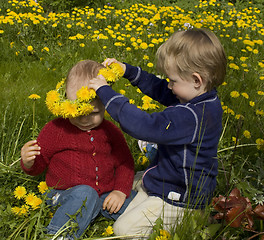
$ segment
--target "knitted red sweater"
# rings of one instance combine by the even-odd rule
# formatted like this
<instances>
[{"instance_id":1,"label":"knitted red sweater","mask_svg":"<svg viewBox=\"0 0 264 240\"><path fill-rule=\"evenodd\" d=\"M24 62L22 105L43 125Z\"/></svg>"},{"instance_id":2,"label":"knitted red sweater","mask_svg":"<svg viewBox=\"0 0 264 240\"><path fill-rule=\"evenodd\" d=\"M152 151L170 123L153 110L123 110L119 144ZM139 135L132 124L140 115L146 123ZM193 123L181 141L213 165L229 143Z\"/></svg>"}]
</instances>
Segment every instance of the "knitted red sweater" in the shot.
<instances>
[{"instance_id":1,"label":"knitted red sweater","mask_svg":"<svg viewBox=\"0 0 264 240\"><path fill-rule=\"evenodd\" d=\"M48 186L58 189L66 189L78 185L88 185L92 187L97 191L99 195L114 190L118 190L129 196L132 186L134 175L134 162L122 132L112 123L104 119L101 125L88 132L81 130L70 123L68 119L58 118L46 124L40 133L37 140L41 148L41 155L36 156L34 165L29 169L25 168L21 160L22 169L28 174L33 176L41 174L46 169L46 181Z\"/></svg>"}]
</instances>

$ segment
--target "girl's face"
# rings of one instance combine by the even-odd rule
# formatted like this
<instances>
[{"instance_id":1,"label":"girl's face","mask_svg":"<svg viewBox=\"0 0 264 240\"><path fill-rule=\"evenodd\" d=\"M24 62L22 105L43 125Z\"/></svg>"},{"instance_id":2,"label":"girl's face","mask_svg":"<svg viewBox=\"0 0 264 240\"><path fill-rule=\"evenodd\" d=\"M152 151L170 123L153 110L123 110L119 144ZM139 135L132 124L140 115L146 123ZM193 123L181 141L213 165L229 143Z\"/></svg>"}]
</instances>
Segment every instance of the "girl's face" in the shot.
<instances>
[{"instance_id":1,"label":"girl's face","mask_svg":"<svg viewBox=\"0 0 264 240\"><path fill-rule=\"evenodd\" d=\"M94 128L95 128L101 124L104 118L104 114L105 110L104 106L101 101L101 100L97 98L90 104L94 106L94 108L93 112L88 115L85 115L74 118L69 118L69 120L71 123L72 124L78 128L83 131L89 131Z\"/></svg>"}]
</instances>

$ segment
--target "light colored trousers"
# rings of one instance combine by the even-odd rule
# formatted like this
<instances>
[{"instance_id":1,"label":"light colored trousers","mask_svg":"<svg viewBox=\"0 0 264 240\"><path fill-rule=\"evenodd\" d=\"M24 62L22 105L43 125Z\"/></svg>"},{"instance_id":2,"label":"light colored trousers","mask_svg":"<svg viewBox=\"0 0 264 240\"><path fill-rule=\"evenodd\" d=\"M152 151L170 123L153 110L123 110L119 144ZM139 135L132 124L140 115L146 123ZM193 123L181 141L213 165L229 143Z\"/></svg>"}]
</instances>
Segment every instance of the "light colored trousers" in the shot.
<instances>
[{"instance_id":1,"label":"light colored trousers","mask_svg":"<svg viewBox=\"0 0 264 240\"><path fill-rule=\"evenodd\" d=\"M160 198L153 196L149 196L143 188L141 181L135 182L134 180L134 189L138 191L138 192L134 199L130 203L122 215L116 221L113 226L115 235L119 236L130 235L144 235L146 239L152 230L156 220L160 217L163 221L163 225L164 229L168 231L178 223L182 220L184 214L185 208L178 207L167 203ZM135 237L131 236L131 238L125 238L128 239L140 239L140 237ZM144 237L141 238L144 239Z\"/></svg>"}]
</instances>

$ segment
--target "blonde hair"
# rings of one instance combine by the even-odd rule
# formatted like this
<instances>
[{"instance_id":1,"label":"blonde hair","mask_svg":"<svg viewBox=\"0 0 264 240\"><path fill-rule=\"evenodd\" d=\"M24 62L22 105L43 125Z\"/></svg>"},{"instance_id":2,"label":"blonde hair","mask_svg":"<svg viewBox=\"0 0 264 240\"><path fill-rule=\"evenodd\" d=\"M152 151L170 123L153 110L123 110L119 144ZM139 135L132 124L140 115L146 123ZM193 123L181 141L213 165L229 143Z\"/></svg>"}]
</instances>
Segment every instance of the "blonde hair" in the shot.
<instances>
[{"instance_id":1,"label":"blonde hair","mask_svg":"<svg viewBox=\"0 0 264 240\"><path fill-rule=\"evenodd\" d=\"M92 60L84 60L79 62L72 67L68 73L66 81L66 92L77 85L79 86L82 85L84 86L87 85L88 81L93 78L95 78L98 74L99 70L104 67L103 65L99 63Z\"/></svg>"},{"instance_id":2,"label":"blonde hair","mask_svg":"<svg viewBox=\"0 0 264 240\"><path fill-rule=\"evenodd\" d=\"M193 73L198 73L205 82L206 84L206 90L209 91L223 83L226 72L226 66L227 62L225 52L219 40L214 33L204 29L191 29L189 30L176 32L164 43L160 46L157 52L157 69L166 75L169 67L173 67L182 79L189 79Z\"/></svg>"}]
</instances>

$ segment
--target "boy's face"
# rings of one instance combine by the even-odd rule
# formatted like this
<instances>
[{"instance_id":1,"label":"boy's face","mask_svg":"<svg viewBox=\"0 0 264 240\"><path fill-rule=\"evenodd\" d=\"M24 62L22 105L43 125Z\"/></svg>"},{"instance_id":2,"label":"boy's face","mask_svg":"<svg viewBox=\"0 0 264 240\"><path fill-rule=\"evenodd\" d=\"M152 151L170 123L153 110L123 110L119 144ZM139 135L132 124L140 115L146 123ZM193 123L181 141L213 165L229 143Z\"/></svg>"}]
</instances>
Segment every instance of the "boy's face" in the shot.
<instances>
[{"instance_id":1,"label":"boy's face","mask_svg":"<svg viewBox=\"0 0 264 240\"><path fill-rule=\"evenodd\" d=\"M194 75L189 78L191 79L182 79L176 71L176 70L171 67L168 68L167 74L169 81L168 87L177 98L179 99L180 103L184 103L188 102L192 99L204 93L205 92L204 87L202 82L198 82L197 78Z\"/></svg>"},{"instance_id":2,"label":"boy's face","mask_svg":"<svg viewBox=\"0 0 264 240\"><path fill-rule=\"evenodd\" d=\"M94 128L95 128L101 124L104 118L104 114L105 110L104 106L99 98L98 98L91 102L91 105L95 106L93 112L88 115L85 115L74 118L69 118L70 123L77 127L81 130L84 131L88 131Z\"/></svg>"}]
</instances>

